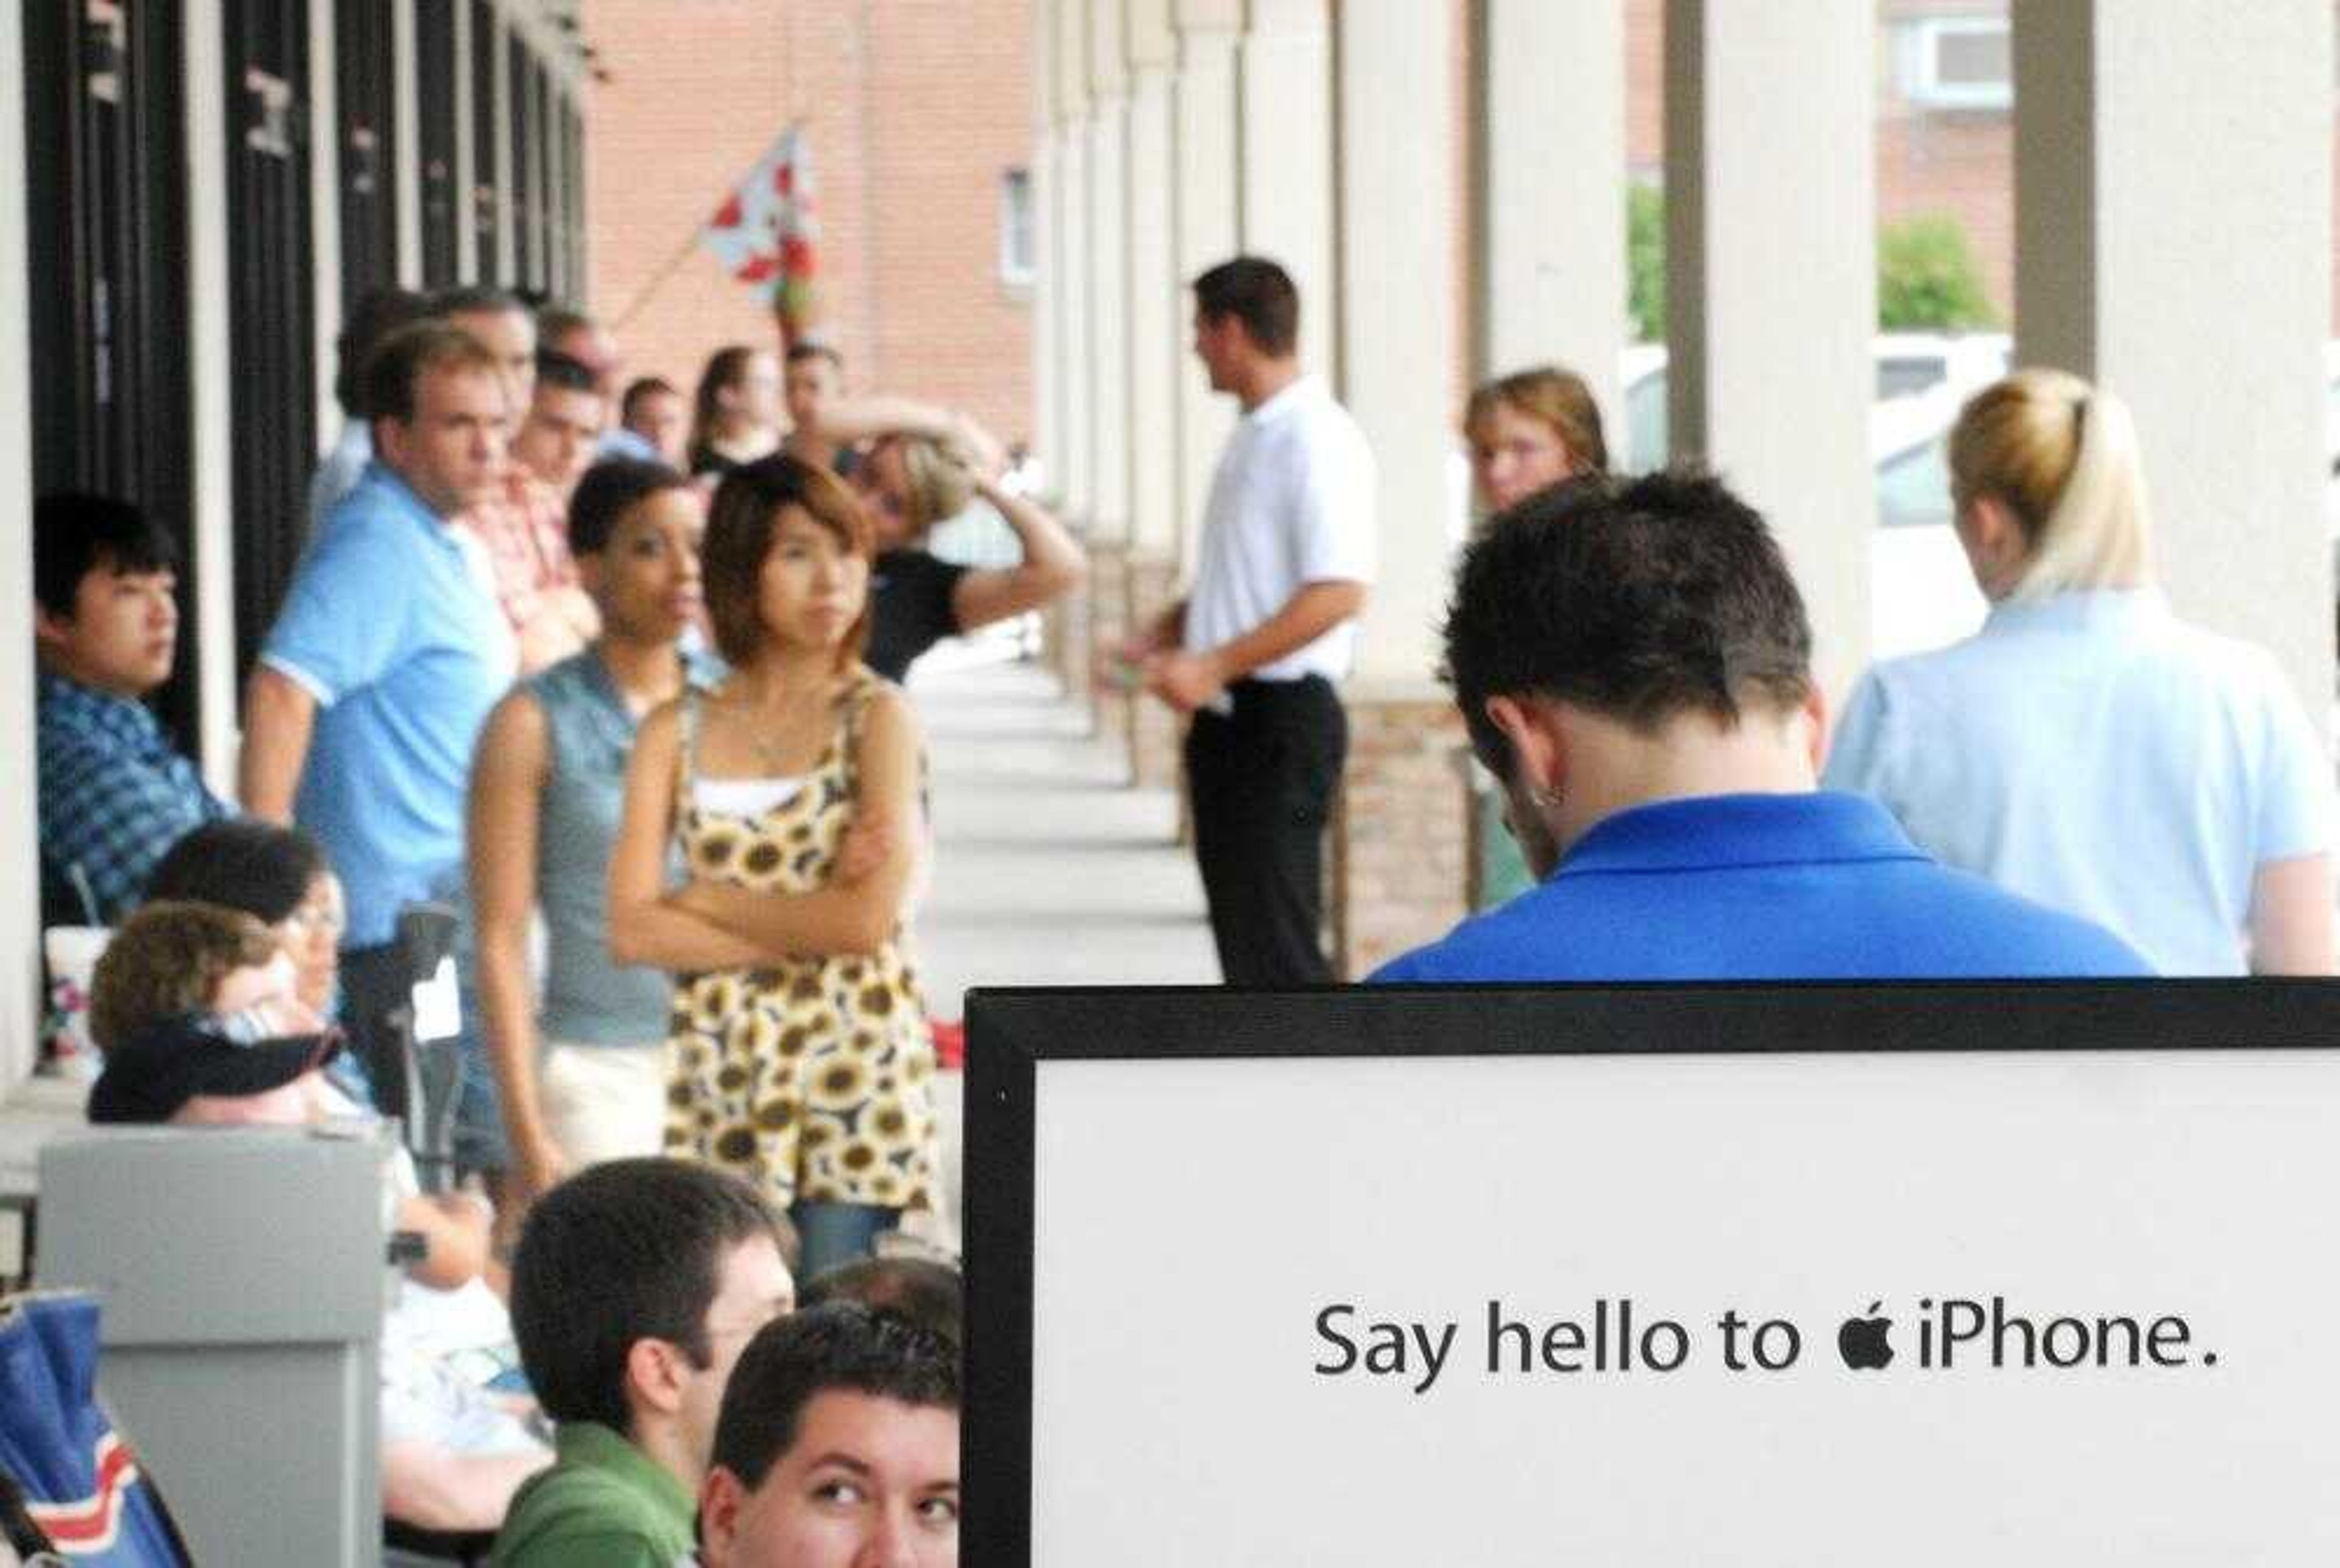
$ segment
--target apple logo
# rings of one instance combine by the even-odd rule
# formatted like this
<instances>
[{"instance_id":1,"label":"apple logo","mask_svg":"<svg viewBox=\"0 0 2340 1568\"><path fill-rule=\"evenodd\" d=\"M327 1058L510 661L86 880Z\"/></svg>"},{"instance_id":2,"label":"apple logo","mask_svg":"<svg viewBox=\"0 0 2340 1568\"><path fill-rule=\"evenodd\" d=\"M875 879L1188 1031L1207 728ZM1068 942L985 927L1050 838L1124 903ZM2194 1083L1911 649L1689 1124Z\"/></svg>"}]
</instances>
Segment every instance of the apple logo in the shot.
<instances>
[{"instance_id":1,"label":"apple logo","mask_svg":"<svg viewBox=\"0 0 2340 1568\"><path fill-rule=\"evenodd\" d=\"M1868 1310L1869 1315L1847 1319L1840 1326L1838 1342L1839 1354L1849 1370L1881 1370L1889 1365L1895 1355L1888 1336L1892 1319L1878 1315L1881 1303L1872 1302Z\"/></svg>"}]
</instances>

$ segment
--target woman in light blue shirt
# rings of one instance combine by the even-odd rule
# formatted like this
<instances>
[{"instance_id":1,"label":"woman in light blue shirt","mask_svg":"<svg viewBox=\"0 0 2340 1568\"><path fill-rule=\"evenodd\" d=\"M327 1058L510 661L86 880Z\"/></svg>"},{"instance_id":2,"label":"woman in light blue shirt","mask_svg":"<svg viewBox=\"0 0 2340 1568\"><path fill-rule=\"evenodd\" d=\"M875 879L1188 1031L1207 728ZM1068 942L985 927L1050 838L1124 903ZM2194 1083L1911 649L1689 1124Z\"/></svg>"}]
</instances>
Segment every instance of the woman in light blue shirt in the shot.
<instances>
[{"instance_id":1,"label":"woman in light blue shirt","mask_svg":"<svg viewBox=\"0 0 2340 1568\"><path fill-rule=\"evenodd\" d=\"M2133 422L2118 399L2062 372L2023 371L1984 390L1967 404L1948 440L1958 534L1992 611L1978 635L1942 650L1884 662L1865 675L1849 701L1825 771L1826 786L1871 794L1891 809L1915 840L1943 860L2112 928L2167 975L2333 973L2332 764L2273 658L2263 650L2178 622L2153 581L2149 518Z\"/></svg>"}]
</instances>

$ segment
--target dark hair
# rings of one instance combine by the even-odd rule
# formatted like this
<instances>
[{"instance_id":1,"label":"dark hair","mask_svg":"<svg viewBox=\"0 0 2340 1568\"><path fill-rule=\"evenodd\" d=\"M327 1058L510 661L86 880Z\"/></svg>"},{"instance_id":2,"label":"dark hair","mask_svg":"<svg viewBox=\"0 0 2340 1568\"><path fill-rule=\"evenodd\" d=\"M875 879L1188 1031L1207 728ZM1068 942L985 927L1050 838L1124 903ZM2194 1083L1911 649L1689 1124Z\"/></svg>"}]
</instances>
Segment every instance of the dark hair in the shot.
<instances>
[{"instance_id":1,"label":"dark hair","mask_svg":"<svg viewBox=\"0 0 2340 1568\"><path fill-rule=\"evenodd\" d=\"M791 365L816 359L824 359L841 371L845 361L840 351L826 342L807 340L794 343L788 350L784 357L784 364Z\"/></svg>"},{"instance_id":2,"label":"dark hair","mask_svg":"<svg viewBox=\"0 0 2340 1568\"><path fill-rule=\"evenodd\" d=\"M498 377L501 387L501 366L491 352L471 334L445 322L431 318L401 329L386 336L377 346L365 365L362 404L371 419L389 419L410 424L415 415L415 390L424 374L445 369L476 371Z\"/></svg>"},{"instance_id":3,"label":"dark hair","mask_svg":"<svg viewBox=\"0 0 2340 1568\"><path fill-rule=\"evenodd\" d=\"M1264 258L1244 255L1215 265L1197 277L1192 284L1201 313L1211 318L1238 318L1255 346L1265 354L1281 358L1293 352L1297 341L1301 302L1292 279L1277 263Z\"/></svg>"},{"instance_id":4,"label":"dark hair","mask_svg":"<svg viewBox=\"0 0 2340 1568\"><path fill-rule=\"evenodd\" d=\"M370 415L362 398L364 370L373 349L390 333L431 315L431 302L422 294L397 288L379 288L368 292L355 303L336 342L336 373L333 391L337 402L348 418L358 419Z\"/></svg>"},{"instance_id":5,"label":"dark hair","mask_svg":"<svg viewBox=\"0 0 2340 1568\"><path fill-rule=\"evenodd\" d=\"M253 818L233 818L203 824L181 836L151 871L144 895L148 900L192 900L243 911L273 926L292 917L330 866L321 843L307 831Z\"/></svg>"},{"instance_id":6,"label":"dark hair","mask_svg":"<svg viewBox=\"0 0 2340 1568\"><path fill-rule=\"evenodd\" d=\"M680 395L679 389L662 377L646 376L635 380L625 388L620 400L620 422L631 419L635 413L639 401L652 395Z\"/></svg>"},{"instance_id":7,"label":"dark hair","mask_svg":"<svg viewBox=\"0 0 2340 1568\"><path fill-rule=\"evenodd\" d=\"M555 350L540 349L535 355L536 387L540 389L550 388L569 392L598 395L599 385L592 369L573 356Z\"/></svg>"},{"instance_id":8,"label":"dark hair","mask_svg":"<svg viewBox=\"0 0 2340 1568\"><path fill-rule=\"evenodd\" d=\"M533 313L522 296L510 290L484 284L452 286L432 298L432 313L443 317L466 314Z\"/></svg>"},{"instance_id":9,"label":"dark hair","mask_svg":"<svg viewBox=\"0 0 2340 1568\"><path fill-rule=\"evenodd\" d=\"M872 531L867 513L850 490L831 471L782 453L734 468L723 476L713 496L700 556L702 592L719 653L735 669L748 664L760 651L766 634L760 613L760 575L770 551L781 511L790 505L801 507L865 562L872 558ZM868 599L839 649L840 663L858 657L868 634L872 601Z\"/></svg>"},{"instance_id":10,"label":"dark hair","mask_svg":"<svg viewBox=\"0 0 2340 1568\"><path fill-rule=\"evenodd\" d=\"M580 330L593 330L597 323L591 316L570 305L556 302L544 304L536 313L536 327L540 342L549 342Z\"/></svg>"},{"instance_id":11,"label":"dark hair","mask_svg":"<svg viewBox=\"0 0 2340 1568\"><path fill-rule=\"evenodd\" d=\"M964 1283L958 1270L921 1257L860 1257L832 1267L815 1277L798 1295L799 1306L808 1308L836 1301L848 1301L910 1321L957 1345L964 1342Z\"/></svg>"},{"instance_id":12,"label":"dark hair","mask_svg":"<svg viewBox=\"0 0 2340 1568\"><path fill-rule=\"evenodd\" d=\"M510 1273L510 1316L530 1384L543 1410L557 1422L591 1421L624 1434L631 1429L626 1365L630 1346L646 1337L673 1343L701 1369L712 1364L705 1318L720 1285L721 1264L729 1251L760 1236L783 1244L783 1222L745 1182L712 1167L658 1156L597 1164L560 1183L530 1208Z\"/></svg>"},{"instance_id":13,"label":"dark hair","mask_svg":"<svg viewBox=\"0 0 2340 1568\"><path fill-rule=\"evenodd\" d=\"M1510 747L1484 711L1489 697L1532 694L1559 699L1645 729L1689 709L1733 725L1750 700L1785 710L1809 695L1811 640L1805 610L1784 558L1760 517L1712 477L1663 471L1630 481L1592 478L1565 481L1496 515L1463 554L1445 628L1445 671L1481 759L1505 779L1512 774Z\"/></svg>"},{"instance_id":14,"label":"dark hair","mask_svg":"<svg viewBox=\"0 0 2340 1568\"><path fill-rule=\"evenodd\" d=\"M40 496L35 503L35 593L37 603L55 618L69 619L75 613L78 588L84 578L95 570L132 575L176 571L180 559L178 548L169 534L141 508L127 501L80 491L61 491Z\"/></svg>"},{"instance_id":15,"label":"dark hair","mask_svg":"<svg viewBox=\"0 0 2340 1568\"><path fill-rule=\"evenodd\" d=\"M610 459L598 461L582 475L570 501L568 538L572 555L580 557L596 554L606 549L619 521L629 510L646 497L667 490L693 488L691 480L662 462L630 459Z\"/></svg>"},{"instance_id":16,"label":"dark hair","mask_svg":"<svg viewBox=\"0 0 2340 1568\"><path fill-rule=\"evenodd\" d=\"M721 1403L710 1462L732 1473L750 1492L760 1485L775 1462L793 1446L805 1408L820 1394L840 1390L957 1413L962 1406L962 1380L957 1345L913 1323L848 1302L833 1302L774 1321L759 1331L737 1361Z\"/></svg>"},{"instance_id":17,"label":"dark hair","mask_svg":"<svg viewBox=\"0 0 2340 1568\"><path fill-rule=\"evenodd\" d=\"M689 462L694 469L708 466L721 392L745 381L749 362L760 351L747 344L729 344L714 352L706 363L695 392L689 445Z\"/></svg>"}]
</instances>

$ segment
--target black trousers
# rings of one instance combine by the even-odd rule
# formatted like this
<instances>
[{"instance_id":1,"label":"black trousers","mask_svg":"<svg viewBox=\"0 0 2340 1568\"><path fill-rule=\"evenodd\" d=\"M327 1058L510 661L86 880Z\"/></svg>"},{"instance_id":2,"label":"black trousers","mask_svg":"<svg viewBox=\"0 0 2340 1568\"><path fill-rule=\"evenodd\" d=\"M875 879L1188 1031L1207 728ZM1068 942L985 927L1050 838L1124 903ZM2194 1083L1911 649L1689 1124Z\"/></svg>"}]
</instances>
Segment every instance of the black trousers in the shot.
<instances>
[{"instance_id":1,"label":"black trousers","mask_svg":"<svg viewBox=\"0 0 2340 1568\"><path fill-rule=\"evenodd\" d=\"M1230 986L1291 987L1330 983L1334 977L1321 944L1323 905L1323 839L1348 747L1345 714L1329 681L1314 676L1293 681L1241 680L1231 686L1232 713L1196 712L1185 749L1196 851L1224 978Z\"/></svg>"}]
</instances>

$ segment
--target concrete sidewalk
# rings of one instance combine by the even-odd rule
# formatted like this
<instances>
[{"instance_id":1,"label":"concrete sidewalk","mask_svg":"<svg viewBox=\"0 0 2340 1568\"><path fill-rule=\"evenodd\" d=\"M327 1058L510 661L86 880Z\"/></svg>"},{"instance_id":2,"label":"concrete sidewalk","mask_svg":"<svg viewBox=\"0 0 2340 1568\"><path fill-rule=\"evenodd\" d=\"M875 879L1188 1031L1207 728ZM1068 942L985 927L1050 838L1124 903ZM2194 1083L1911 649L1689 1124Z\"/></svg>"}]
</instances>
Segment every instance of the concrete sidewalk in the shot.
<instances>
[{"instance_id":1,"label":"concrete sidewalk","mask_svg":"<svg viewBox=\"0 0 2340 1568\"><path fill-rule=\"evenodd\" d=\"M1131 788L1123 751L1088 735L1086 718L1045 668L1027 662L974 662L980 650L940 650L914 674L910 688L927 730L937 851L931 886L915 923L915 945L930 1010L938 1019L960 1018L967 987L996 985L1216 984L1218 974L1193 856L1175 840L1176 803L1170 790Z\"/></svg>"}]
</instances>

